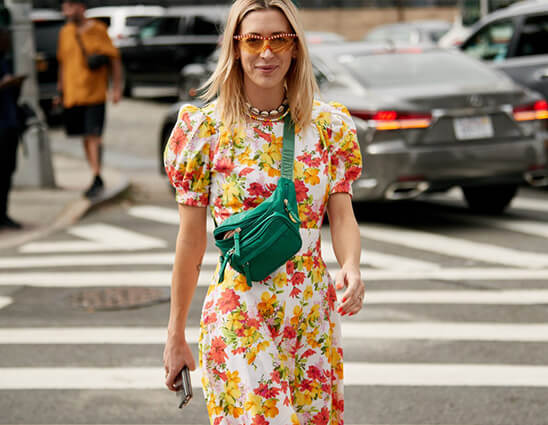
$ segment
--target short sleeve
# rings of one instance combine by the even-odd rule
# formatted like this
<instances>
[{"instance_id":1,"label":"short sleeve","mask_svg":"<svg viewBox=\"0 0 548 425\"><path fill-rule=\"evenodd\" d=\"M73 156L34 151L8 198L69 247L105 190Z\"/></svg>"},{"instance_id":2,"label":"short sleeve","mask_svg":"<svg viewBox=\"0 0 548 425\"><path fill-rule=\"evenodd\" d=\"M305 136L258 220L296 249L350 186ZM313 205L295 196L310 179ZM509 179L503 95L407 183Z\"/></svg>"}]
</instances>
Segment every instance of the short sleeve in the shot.
<instances>
[{"instance_id":1,"label":"short sleeve","mask_svg":"<svg viewBox=\"0 0 548 425\"><path fill-rule=\"evenodd\" d=\"M356 180L361 174L362 168L362 158L358 141L356 127L346 107L335 102L331 102L331 136L329 141L330 153L330 165L329 172L330 194L343 192L348 193L352 196L352 182Z\"/></svg>"},{"instance_id":2,"label":"short sleeve","mask_svg":"<svg viewBox=\"0 0 548 425\"><path fill-rule=\"evenodd\" d=\"M192 105L183 105L179 112L177 121L168 140L164 154L164 163L167 175L176 192L176 199L178 203L187 205L204 207L208 206L209 196L211 161L211 145L214 141L216 134L214 124L211 119L198 108Z\"/></svg>"},{"instance_id":3,"label":"short sleeve","mask_svg":"<svg viewBox=\"0 0 548 425\"><path fill-rule=\"evenodd\" d=\"M118 58L120 55L118 50L113 44L111 39L108 34L107 27L103 22L97 21L95 22L98 27L98 34L99 32L98 42L94 52L95 53L106 55L112 58Z\"/></svg>"}]
</instances>

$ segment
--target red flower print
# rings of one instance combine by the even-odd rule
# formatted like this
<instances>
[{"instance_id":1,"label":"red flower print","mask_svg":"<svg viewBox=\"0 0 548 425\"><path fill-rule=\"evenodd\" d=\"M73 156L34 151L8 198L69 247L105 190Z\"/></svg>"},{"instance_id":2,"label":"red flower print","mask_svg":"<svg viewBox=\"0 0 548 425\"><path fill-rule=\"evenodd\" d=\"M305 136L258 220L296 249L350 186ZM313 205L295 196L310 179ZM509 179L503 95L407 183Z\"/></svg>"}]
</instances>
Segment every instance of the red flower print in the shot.
<instances>
[{"instance_id":1,"label":"red flower print","mask_svg":"<svg viewBox=\"0 0 548 425\"><path fill-rule=\"evenodd\" d=\"M313 158L311 162L311 167L315 168L319 168L319 167L321 163L321 158Z\"/></svg>"},{"instance_id":2,"label":"red flower print","mask_svg":"<svg viewBox=\"0 0 548 425\"><path fill-rule=\"evenodd\" d=\"M221 295L217 303L218 307L223 314L225 314L233 310L240 305L240 299L239 295L237 295L233 289L226 289Z\"/></svg>"},{"instance_id":3,"label":"red flower print","mask_svg":"<svg viewBox=\"0 0 548 425\"><path fill-rule=\"evenodd\" d=\"M239 176L245 176L251 173L254 169L250 167L247 167L240 171Z\"/></svg>"},{"instance_id":4,"label":"red flower print","mask_svg":"<svg viewBox=\"0 0 548 425\"><path fill-rule=\"evenodd\" d=\"M298 159L298 160L309 166L311 166L311 154L309 153L304 153L296 158Z\"/></svg>"},{"instance_id":5,"label":"red flower print","mask_svg":"<svg viewBox=\"0 0 548 425\"><path fill-rule=\"evenodd\" d=\"M300 384L299 389L303 392L309 390L309 392L312 388L312 385L313 381L309 379L303 379Z\"/></svg>"},{"instance_id":6,"label":"red flower print","mask_svg":"<svg viewBox=\"0 0 548 425\"><path fill-rule=\"evenodd\" d=\"M226 373L224 372L220 372L219 370L215 369L213 369L213 372L220 380L225 381L228 379Z\"/></svg>"},{"instance_id":7,"label":"red flower print","mask_svg":"<svg viewBox=\"0 0 548 425\"><path fill-rule=\"evenodd\" d=\"M242 354L246 352L247 350L247 348L245 347L239 347L231 351L234 355L238 354ZM239 336L243 336L243 332L242 335L237 335Z\"/></svg>"},{"instance_id":8,"label":"red flower print","mask_svg":"<svg viewBox=\"0 0 548 425\"><path fill-rule=\"evenodd\" d=\"M345 179L348 180L354 180L358 178L361 173L361 167L353 166L346 171L345 175Z\"/></svg>"},{"instance_id":9,"label":"red flower print","mask_svg":"<svg viewBox=\"0 0 548 425\"><path fill-rule=\"evenodd\" d=\"M218 425L222 422L223 418L224 417L217 417L214 422L213 425Z\"/></svg>"},{"instance_id":10,"label":"red flower print","mask_svg":"<svg viewBox=\"0 0 548 425\"><path fill-rule=\"evenodd\" d=\"M181 115L182 122L183 120L186 125L188 131L192 129L192 125L190 119L189 114L190 113L186 112Z\"/></svg>"},{"instance_id":11,"label":"red flower print","mask_svg":"<svg viewBox=\"0 0 548 425\"><path fill-rule=\"evenodd\" d=\"M295 269L295 265L293 261L289 261L287 262L286 263L286 273L289 275L293 274L293 273Z\"/></svg>"},{"instance_id":12,"label":"red flower print","mask_svg":"<svg viewBox=\"0 0 548 425\"><path fill-rule=\"evenodd\" d=\"M227 176L230 175L230 174L235 167L235 165L230 158L226 157L223 157L217 161L214 168L217 172L221 173Z\"/></svg>"},{"instance_id":13,"label":"red flower print","mask_svg":"<svg viewBox=\"0 0 548 425\"><path fill-rule=\"evenodd\" d=\"M264 199L261 197L249 197L245 199L244 200L243 204L245 208L245 209L249 209L254 208L260 204Z\"/></svg>"},{"instance_id":14,"label":"red flower print","mask_svg":"<svg viewBox=\"0 0 548 425\"><path fill-rule=\"evenodd\" d=\"M290 292L290 297L294 298L298 296L302 291L299 287L295 286Z\"/></svg>"},{"instance_id":15,"label":"red flower print","mask_svg":"<svg viewBox=\"0 0 548 425\"><path fill-rule=\"evenodd\" d=\"M265 189L261 184L254 182L249 185L248 192L252 197L256 197L261 196L263 197L267 195L268 192Z\"/></svg>"},{"instance_id":16,"label":"red flower print","mask_svg":"<svg viewBox=\"0 0 548 425\"><path fill-rule=\"evenodd\" d=\"M308 189L304 182L301 180L295 180L294 182L296 193L296 198L297 202L301 202L307 199L308 197Z\"/></svg>"},{"instance_id":17,"label":"red flower print","mask_svg":"<svg viewBox=\"0 0 548 425\"><path fill-rule=\"evenodd\" d=\"M269 425L269 422L264 419L263 415L256 415L253 419L252 425Z\"/></svg>"},{"instance_id":18,"label":"red flower print","mask_svg":"<svg viewBox=\"0 0 548 425\"><path fill-rule=\"evenodd\" d=\"M307 371L307 375L313 380L321 381L321 382L325 381L325 377L322 372L321 369L316 366L312 365L310 365Z\"/></svg>"},{"instance_id":19,"label":"red flower print","mask_svg":"<svg viewBox=\"0 0 548 425\"><path fill-rule=\"evenodd\" d=\"M209 350L208 357L216 363L221 364L225 362L228 357L224 350L225 350L226 346L224 342L221 337L215 337L212 342L210 352Z\"/></svg>"},{"instance_id":20,"label":"red flower print","mask_svg":"<svg viewBox=\"0 0 548 425\"><path fill-rule=\"evenodd\" d=\"M280 383L280 375L279 371L275 370L271 373L271 380L275 383Z\"/></svg>"},{"instance_id":21,"label":"red flower print","mask_svg":"<svg viewBox=\"0 0 548 425\"><path fill-rule=\"evenodd\" d=\"M291 278L291 283L294 285L298 285L303 283L305 278L305 274L302 272L296 272Z\"/></svg>"},{"instance_id":22,"label":"red flower print","mask_svg":"<svg viewBox=\"0 0 548 425\"><path fill-rule=\"evenodd\" d=\"M255 318L249 318L247 321L246 326L249 328L253 327L254 328L259 328L260 326L260 325L259 321Z\"/></svg>"},{"instance_id":23,"label":"red flower print","mask_svg":"<svg viewBox=\"0 0 548 425\"><path fill-rule=\"evenodd\" d=\"M313 417L313 424L316 425L326 425L329 421L329 411L327 407L323 407L321 411Z\"/></svg>"},{"instance_id":24,"label":"red flower print","mask_svg":"<svg viewBox=\"0 0 548 425\"><path fill-rule=\"evenodd\" d=\"M315 351L313 349L309 349L307 350L303 353L302 357L306 358L311 356L315 354Z\"/></svg>"},{"instance_id":25,"label":"red flower print","mask_svg":"<svg viewBox=\"0 0 548 425\"><path fill-rule=\"evenodd\" d=\"M205 325L213 323L217 320L217 317L215 312L214 312L204 317L203 323L205 324Z\"/></svg>"},{"instance_id":26,"label":"red flower print","mask_svg":"<svg viewBox=\"0 0 548 425\"><path fill-rule=\"evenodd\" d=\"M327 299L329 307L329 308L332 312L334 309L334 305L337 299L336 291L334 285L330 284L328 287L327 294Z\"/></svg>"},{"instance_id":27,"label":"red flower print","mask_svg":"<svg viewBox=\"0 0 548 425\"><path fill-rule=\"evenodd\" d=\"M273 142L272 141L272 138L271 134L268 134L264 132L258 128L255 127L254 130L257 135L265 140L269 143Z\"/></svg>"},{"instance_id":28,"label":"red flower print","mask_svg":"<svg viewBox=\"0 0 548 425\"><path fill-rule=\"evenodd\" d=\"M255 394L259 395L264 398L267 399L276 398L279 394L281 390L279 388L271 387L265 383L262 383L254 390Z\"/></svg>"},{"instance_id":29,"label":"red flower print","mask_svg":"<svg viewBox=\"0 0 548 425\"><path fill-rule=\"evenodd\" d=\"M176 127L174 130L170 140L169 141L169 148L176 156L183 150L186 145L188 141L186 133L179 127Z\"/></svg>"},{"instance_id":30,"label":"red flower print","mask_svg":"<svg viewBox=\"0 0 548 425\"><path fill-rule=\"evenodd\" d=\"M296 331L292 326L286 325L283 331L284 340L285 339L292 339L296 337Z\"/></svg>"},{"instance_id":31,"label":"red flower print","mask_svg":"<svg viewBox=\"0 0 548 425\"><path fill-rule=\"evenodd\" d=\"M266 190L264 194L265 198L267 196L270 196L275 190L278 184L270 183L265 186L265 188Z\"/></svg>"}]
</instances>

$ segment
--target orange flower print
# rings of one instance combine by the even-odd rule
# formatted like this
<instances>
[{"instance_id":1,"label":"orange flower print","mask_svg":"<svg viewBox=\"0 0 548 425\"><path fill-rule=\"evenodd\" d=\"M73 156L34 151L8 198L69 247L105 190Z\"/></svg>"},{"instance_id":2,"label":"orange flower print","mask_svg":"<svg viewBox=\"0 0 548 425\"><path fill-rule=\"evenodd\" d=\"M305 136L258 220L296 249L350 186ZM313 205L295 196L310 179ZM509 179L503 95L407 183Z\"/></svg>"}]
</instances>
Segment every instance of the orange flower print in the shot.
<instances>
[{"instance_id":1,"label":"orange flower print","mask_svg":"<svg viewBox=\"0 0 548 425\"><path fill-rule=\"evenodd\" d=\"M221 313L225 314L235 309L239 304L240 296L232 289L227 289L222 293L220 298L217 303L218 306Z\"/></svg>"},{"instance_id":2,"label":"orange flower print","mask_svg":"<svg viewBox=\"0 0 548 425\"><path fill-rule=\"evenodd\" d=\"M209 353L209 358L213 361L218 364L224 363L228 357L225 351L226 345L220 336L213 339L211 346L211 349Z\"/></svg>"}]
</instances>

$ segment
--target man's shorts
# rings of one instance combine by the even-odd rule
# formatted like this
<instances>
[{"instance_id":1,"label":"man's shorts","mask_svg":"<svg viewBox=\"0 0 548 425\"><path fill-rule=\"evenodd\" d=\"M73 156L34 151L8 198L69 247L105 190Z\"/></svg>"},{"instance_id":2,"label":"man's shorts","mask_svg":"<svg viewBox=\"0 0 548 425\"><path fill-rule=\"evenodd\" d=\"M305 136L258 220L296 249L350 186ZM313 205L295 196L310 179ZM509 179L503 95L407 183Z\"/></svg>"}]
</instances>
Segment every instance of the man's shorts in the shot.
<instances>
[{"instance_id":1,"label":"man's shorts","mask_svg":"<svg viewBox=\"0 0 548 425\"><path fill-rule=\"evenodd\" d=\"M103 131L105 116L105 103L93 105L80 105L64 109L64 118L66 133L70 136L101 136Z\"/></svg>"}]
</instances>

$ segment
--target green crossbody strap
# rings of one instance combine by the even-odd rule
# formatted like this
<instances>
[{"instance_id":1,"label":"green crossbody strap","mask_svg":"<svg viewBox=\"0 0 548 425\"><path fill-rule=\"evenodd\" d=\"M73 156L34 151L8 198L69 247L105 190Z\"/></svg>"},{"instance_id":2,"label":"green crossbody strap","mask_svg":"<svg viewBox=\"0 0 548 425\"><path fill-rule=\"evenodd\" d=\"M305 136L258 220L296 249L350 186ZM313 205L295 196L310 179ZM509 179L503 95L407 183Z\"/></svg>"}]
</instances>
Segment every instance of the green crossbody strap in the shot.
<instances>
[{"instance_id":1,"label":"green crossbody strap","mask_svg":"<svg viewBox=\"0 0 548 425\"><path fill-rule=\"evenodd\" d=\"M294 129L294 125L290 112L285 116L284 123L283 145L282 152L281 177L291 180L293 180L294 158L294 139L295 133Z\"/></svg>"}]
</instances>

